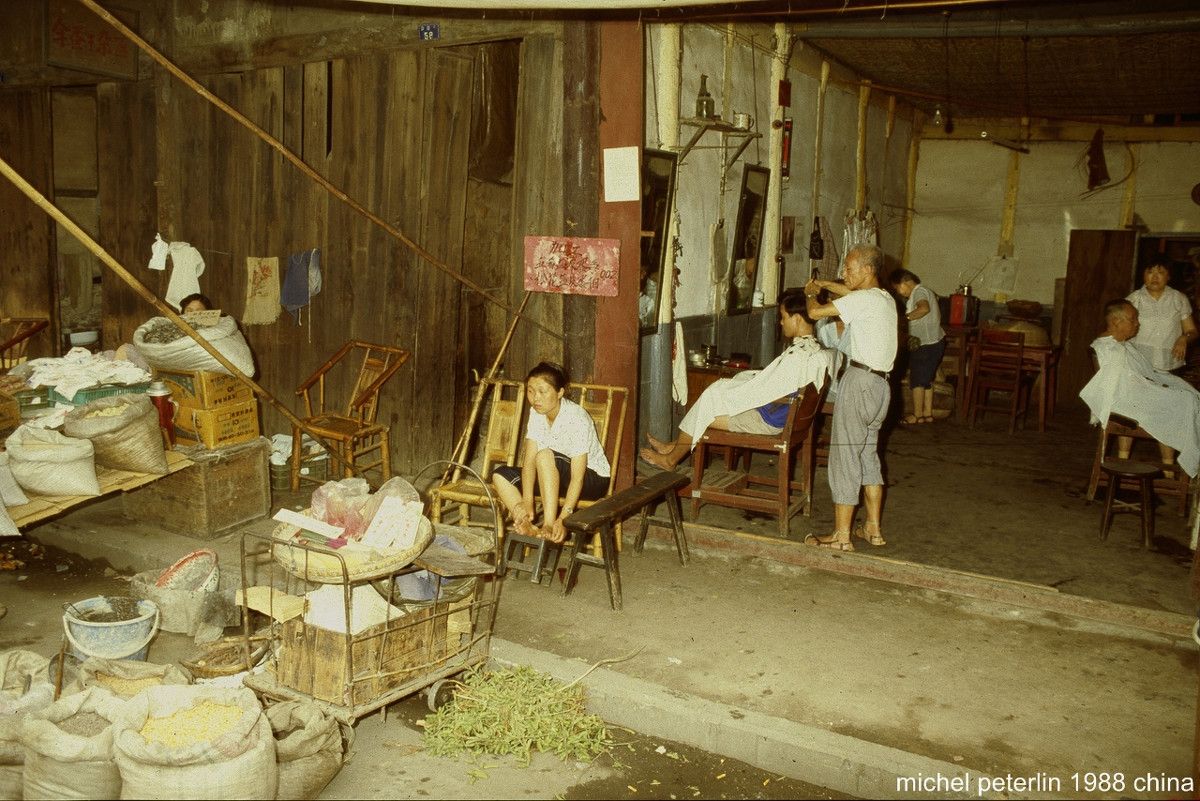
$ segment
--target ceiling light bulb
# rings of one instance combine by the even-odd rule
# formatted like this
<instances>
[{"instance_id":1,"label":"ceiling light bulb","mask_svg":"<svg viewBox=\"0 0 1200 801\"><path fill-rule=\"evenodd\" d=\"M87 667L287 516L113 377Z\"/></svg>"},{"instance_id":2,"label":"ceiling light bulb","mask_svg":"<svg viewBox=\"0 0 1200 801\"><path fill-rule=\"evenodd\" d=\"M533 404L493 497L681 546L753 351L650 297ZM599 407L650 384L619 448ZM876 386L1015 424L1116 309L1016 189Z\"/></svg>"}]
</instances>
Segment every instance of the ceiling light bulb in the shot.
<instances>
[{"instance_id":1,"label":"ceiling light bulb","mask_svg":"<svg viewBox=\"0 0 1200 801\"><path fill-rule=\"evenodd\" d=\"M934 126L941 127L943 124L943 114L940 105L935 108L933 119Z\"/></svg>"}]
</instances>

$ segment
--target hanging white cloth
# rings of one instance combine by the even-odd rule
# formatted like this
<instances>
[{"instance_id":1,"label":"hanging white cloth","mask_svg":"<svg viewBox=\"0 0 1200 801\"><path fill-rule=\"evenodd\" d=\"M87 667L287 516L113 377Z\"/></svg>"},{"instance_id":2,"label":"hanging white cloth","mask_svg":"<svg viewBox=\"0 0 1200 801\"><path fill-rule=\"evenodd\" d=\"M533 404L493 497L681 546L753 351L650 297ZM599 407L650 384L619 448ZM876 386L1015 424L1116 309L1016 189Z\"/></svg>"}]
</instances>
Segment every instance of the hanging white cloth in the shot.
<instances>
[{"instance_id":1,"label":"hanging white cloth","mask_svg":"<svg viewBox=\"0 0 1200 801\"><path fill-rule=\"evenodd\" d=\"M185 242L171 242L168 249L172 265L171 276L165 297L165 301L177 310L180 308L180 301L189 295L201 292L198 279L204 271L205 264L198 250Z\"/></svg>"},{"instance_id":2,"label":"hanging white cloth","mask_svg":"<svg viewBox=\"0 0 1200 801\"><path fill-rule=\"evenodd\" d=\"M672 392L674 400L680 404L686 406L688 402L687 367L687 361L683 327L681 322L676 321L675 326L672 356Z\"/></svg>"}]
</instances>

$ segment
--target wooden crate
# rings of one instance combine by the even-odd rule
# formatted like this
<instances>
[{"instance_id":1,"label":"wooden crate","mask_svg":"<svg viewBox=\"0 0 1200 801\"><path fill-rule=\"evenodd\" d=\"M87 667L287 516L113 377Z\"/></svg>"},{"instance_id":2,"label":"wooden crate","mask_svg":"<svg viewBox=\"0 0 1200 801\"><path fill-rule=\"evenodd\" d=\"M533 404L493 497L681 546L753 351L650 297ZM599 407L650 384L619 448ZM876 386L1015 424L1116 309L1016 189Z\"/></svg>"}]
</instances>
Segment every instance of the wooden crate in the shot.
<instances>
[{"instance_id":1,"label":"wooden crate","mask_svg":"<svg viewBox=\"0 0 1200 801\"><path fill-rule=\"evenodd\" d=\"M260 437L249 442L213 449L193 448L183 451L195 464L122 496L123 514L128 518L160 527L168 531L204 539L214 539L241 525L269 516L271 509L269 470L270 440Z\"/></svg>"},{"instance_id":2,"label":"wooden crate","mask_svg":"<svg viewBox=\"0 0 1200 801\"><path fill-rule=\"evenodd\" d=\"M216 448L255 439L260 436L257 401L253 398L248 401L220 406L213 409L194 408L181 404L176 413L174 421L176 443L181 446L202 444L209 448Z\"/></svg>"},{"instance_id":3,"label":"wooden crate","mask_svg":"<svg viewBox=\"0 0 1200 801\"><path fill-rule=\"evenodd\" d=\"M231 375L200 370L184 371L157 369L153 372L155 377L162 380L172 392L173 399L181 406L210 410L227 404L242 403L254 399L253 391L248 384Z\"/></svg>"},{"instance_id":4,"label":"wooden crate","mask_svg":"<svg viewBox=\"0 0 1200 801\"><path fill-rule=\"evenodd\" d=\"M280 684L311 696L316 699L342 706L367 704L402 685L431 673L454 653L447 640L447 617L444 606L438 614L430 607L419 607L403 617L373 626L354 636L349 651L353 658L353 682L345 634L305 623L302 618L293 618L282 625L282 641L277 663L277 679ZM456 652L458 635L453 638Z\"/></svg>"}]
</instances>

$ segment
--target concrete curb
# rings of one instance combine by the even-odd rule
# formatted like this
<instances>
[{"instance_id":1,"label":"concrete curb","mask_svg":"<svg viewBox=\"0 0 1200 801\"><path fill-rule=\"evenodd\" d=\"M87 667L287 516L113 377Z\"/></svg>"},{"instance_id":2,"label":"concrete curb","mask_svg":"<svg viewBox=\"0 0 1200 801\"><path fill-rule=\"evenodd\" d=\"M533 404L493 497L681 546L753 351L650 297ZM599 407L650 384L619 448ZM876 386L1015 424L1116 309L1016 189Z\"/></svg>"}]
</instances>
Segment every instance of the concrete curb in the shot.
<instances>
[{"instance_id":1,"label":"concrete curb","mask_svg":"<svg viewBox=\"0 0 1200 801\"><path fill-rule=\"evenodd\" d=\"M722 704L635 678L601 667L583 679L590 711L612 724L627 727L646 735L665 738L750 764L756 767L861 798L978 798L978 774L956 765L861 740L800 723ZM562 682L572 682L588 669L589 665L493 637L491 643L491 661L502 667L527 665ZM945 787L916 792L900 792L898 779L937 777L968 779L962 792ZM1006 798L1023 797L1009 793ZM982 797L998 797L990 792Z\"/></svg>"}]
</instances>

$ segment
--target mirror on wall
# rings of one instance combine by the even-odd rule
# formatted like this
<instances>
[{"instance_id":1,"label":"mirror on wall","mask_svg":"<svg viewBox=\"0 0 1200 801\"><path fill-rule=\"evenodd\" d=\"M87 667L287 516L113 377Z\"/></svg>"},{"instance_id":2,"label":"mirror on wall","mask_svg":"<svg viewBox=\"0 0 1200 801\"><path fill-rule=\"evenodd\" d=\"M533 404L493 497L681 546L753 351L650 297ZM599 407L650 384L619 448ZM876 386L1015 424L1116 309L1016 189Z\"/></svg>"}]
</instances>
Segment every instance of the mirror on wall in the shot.
<instances>
[{"instance_id":1,"label":"mirror on wall","mask_svg":"<svg viewBox=\"0 0 1200 801\"><path fill-rule=\"evenodd\" d=\"M642 332L653 332L657 326L668 250L667 244L670 216L673 205L677 164L676 153L645 148L642 163L641 232L639 302L639 321Z\"/></svg>"},{"instance_id":2,"label":"mirror on wall","mask_svg":"<svg viewBox=\"0 0 1200 801\"><path fill-rule=\"evenodd\" d=\"M727 315L747 313L752 309L753 295L758 284L758 269L761 263L761 247L768 185L770 173L766 168L746 164L744 169L733 241L728 288Z\"/></svg>"}]
</instances>

